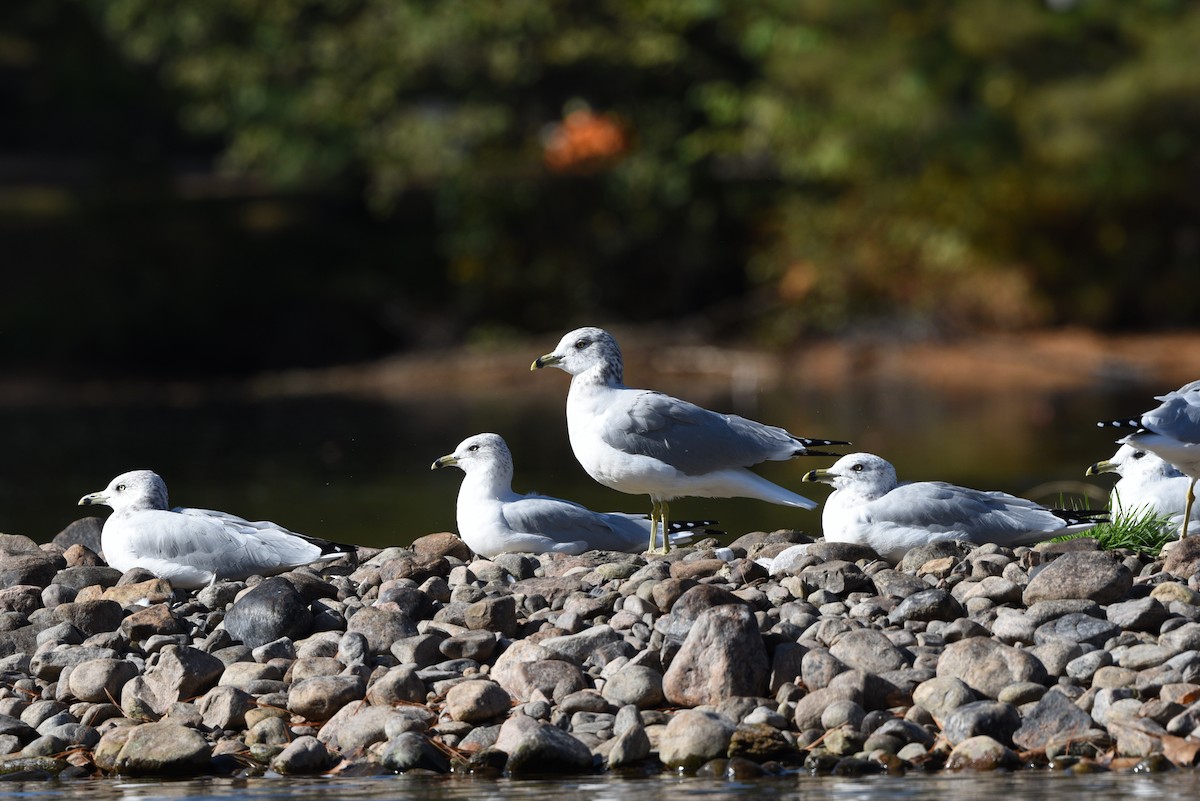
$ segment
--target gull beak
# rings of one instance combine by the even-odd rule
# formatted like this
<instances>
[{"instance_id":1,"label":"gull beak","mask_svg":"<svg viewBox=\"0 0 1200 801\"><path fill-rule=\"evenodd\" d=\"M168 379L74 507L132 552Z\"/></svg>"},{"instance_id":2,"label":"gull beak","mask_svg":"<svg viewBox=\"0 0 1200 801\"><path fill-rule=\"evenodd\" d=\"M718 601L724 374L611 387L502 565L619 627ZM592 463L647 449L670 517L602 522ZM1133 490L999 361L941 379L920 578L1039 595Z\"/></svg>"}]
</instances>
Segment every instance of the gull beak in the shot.
<instances>
[{"instance_id":1,"label":"gull beak","mask_svg":"<svg viewBox=\"0 0 1200 801\"><path fill-rule=\"evenodd\" d=\"M562 362L562 358L553 353L549 353L538 358L531 364L531 371L550 366L555 366Z\"/></svg>"},{"instance_id":2,"label":"gull beak","mask_svg":"<svg viewBox=\"0 0 1200 801\"><path fill-rule=\"evenodd\" d=\"M804 482L812 482L831 483L834 477L829 470L823 469L814 469L805 473L801 480Z\"/></svg>"},{"instance_id":3,"label":"gull beak","mask_svg":"<svg viewBox=\"0 0 1200 801\"><path fill-rule=\"evenodd\" d=\"M440 457L431 464L431 470L451 466L457 465L459 460L452 454Z\"/></svg>"},{"instance_id":4,"label":"gull beak","mask_svg":"<svg viewBox=\"0 0 1200 801\"><path fill-rule=\"evenodd\" d=\"M107 504L109 500L108 496L102 492L94 492L84 496L79 500L77 505L83 506L86 505L102 505Z\"/></svg>"},{"instance_id":5,"label":"gull beak","mask_svg":"<svg viewBox=\"0 0 1200 801\"><path fill-rule=\"evenodd\" d=\"M1108 472L1116 472L1116 467L1110 460L1103 460L1093 464L1086 469L1085 476L1093 476Z\"/></svg>"}]
</instances>

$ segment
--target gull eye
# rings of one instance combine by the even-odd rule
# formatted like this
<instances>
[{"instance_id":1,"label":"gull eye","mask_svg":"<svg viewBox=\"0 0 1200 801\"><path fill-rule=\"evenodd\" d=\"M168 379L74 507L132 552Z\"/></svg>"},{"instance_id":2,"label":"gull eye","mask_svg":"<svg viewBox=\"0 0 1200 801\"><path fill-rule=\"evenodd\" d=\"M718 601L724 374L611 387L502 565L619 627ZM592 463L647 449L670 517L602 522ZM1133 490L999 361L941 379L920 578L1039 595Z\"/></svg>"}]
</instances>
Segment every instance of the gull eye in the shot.
<instances>
[{"instance_id":1,"label":"gull eye","mask_svg":"<svg viewBox=\"0 0 1200 801\"><path fill-rule=\"evenodd\" d=\"M127 487L123 482L122 484L118 484L115 489L117 490L115 491L121 492L125 491Z\"/></svg>"},{"instance_id":2,"label":"gull eye","mask_svg":"<svg viewBox=\"0 0 1200 801\"><path fill-rule=\"evenodd\" d=\"M468 451L474 452L479 450L480 446L477 444L473 444L468 447Z\"/></svg>"},{"instance_id":3,"label":"gull eye","mask_svg":"<svg viewBox=\"0 0 1200 801\"><path fill-rule=\"evenodd\" d=\"M590 340L585 338L581 338L574 343L574 347L578 350L582 350L586 348L591 344Z\"/></svg>"},{"instance_id":4,"label":"gull eye","mask_svg":"<svg viewBox=\"0 0 1200 801\"><path fill-rule=\"evenodd\" d=\"M1146 452L1139 450L1132 455L1134 459L1140 459L1146 456Z\"/></svg>"},{"instance_id":5,"label":"gull eye","mask_svg":"<svg viewBox=\"0 0 1200 801\"><path fill-rule=\"evenodd\" d=\"M852 466L851 470L855 472L863 472L865 468L862 463L857 463Z\"/></svg>"}]
</instances>

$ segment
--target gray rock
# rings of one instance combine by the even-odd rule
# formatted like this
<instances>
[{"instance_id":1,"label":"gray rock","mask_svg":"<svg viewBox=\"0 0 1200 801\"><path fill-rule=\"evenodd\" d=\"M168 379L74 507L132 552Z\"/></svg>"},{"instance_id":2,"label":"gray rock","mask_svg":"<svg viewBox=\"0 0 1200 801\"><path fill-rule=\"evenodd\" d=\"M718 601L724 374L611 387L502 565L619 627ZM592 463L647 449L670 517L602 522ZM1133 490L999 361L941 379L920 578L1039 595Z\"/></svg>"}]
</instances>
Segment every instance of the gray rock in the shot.
<instances>
[{"instance_id":1,"label":"gray rock","mask_svg":"<svg viewBox=\"0 0 1200 801\"><path fill-rule=\"evenodd\" d=\"M362 607L348 619L347 633L356 632L365 636L371 654L388 654L392 643L400 639L417 635L417 628L407 614L398 610L381 609L373 607Z\"/></svg>"},{"instance_id":2,"label":"gray rock","mask_svg":"<svg viewBox=\"0 0 1200 801\"><path fill-rule=\"evenodd\" d=\"M515 597L509 595L486 598L471 604L466 610L465 623L469 629L495 632L507 637L511 637L516 634L518 625Z\"/></svg>"},{"instance_id":3,"label":"gray rock","mask_svg":"<svg viewBox=\"0 0 1200 801\"><path fill-rule=\"evenodd\" d=\"M121 605L115 601L103 600L91 600L89 601L78 601L60 604L54 608L54 614L57 619L72 625L86 636L104 632L116 631L120 625L124 615Z\"/></svg>"},{"instance_id":4,"label":"gray rock","mask_svg":"<svg viewBox=\"0 0 1200 801\"><path fill-rule=\"evenodd\" d=\"M444 656L454 659L465 658L480 662L488 661L496 651L497 645L497 637L494 632L481 630L471 630L451 637L440 642L439 649Z\"/></svg>"},{"instance_id":5,"label":"gray rock","mask_svg":"<svg viewBox=\"0 0 1200 801\"><path fill-rule=\"evenodd\" d=\"M52 543L65 550L74 545L80 545L97 554L101 553L101 536L103 521L100 517L91 516L76 520L69 524L53 538Z\"/></svg>"},{"instance_id":6,"label":"gray rock","mask_svg":"<svg viewBox=\"0 0 1200 801\"><path fill-rule=\"evenodd\" d=\"M427 691L424 683L410 665L398 665L374 680L367 689L366 699L373 705L392 706L405 702L424 703L427 696Z\"/></svg>"},{"instance_id":7,"label":"gray rock","mask_svg":"<svg viewBox=\"0 0 1200 801\"><path fill-rule=\"evenodd\" d=\"M16 553L0 555L0 586L9 587L20 585L30 585L43 588L51 583L60 569L66 565L61 556L40 551L35 553Z\"/></svg>"},{"instance_id":8,"label":"gray rock","mask_svg":"<svg viewBox=\"0 0 1200 801\"><path fill-rule=\"evenodd\" d=\"M513 715L502 725L495 747L508 755L506 770L513 774L576 772L591 770L593 763L591 750L576 738L556 727L522 715Z\"/></svg>"},{"instance_id":9,"label":"gray rock","mask_svg":"<svg viewBox=\"0 0 1200 801\"><path fill-rule=\"evenodd\" d=\"M173 722L139 724L132 727L113 729L103 737L97 747L96 762L99 768L131 776L182 776L207 771L212 749L199 732ZM110 762L101 754L113 751Z\"/></svg>"},{"instance_id":10,"label":"gray rock","mask_svg":"<svg viewBox=\"0 0 1200 801\"><path fill-rule=\"evenodd\" d=\"M1012 743L1012 734L1021 726L1021 718L1015 707L995 701L977 701L959 707L949 714L942 725L942 733L952 745L957 745L977 735L986 734L1004 744Z\"/></svg>"},{"instance_id":11,"label":"gray rock","mask_svg":"<svg viewBox=\"0 0 1200 801\"><path fill-rule=\"evenodd\" d=\"M333 751L348 754L378 742L382 742L405 731L424 731L436 718L436 714L424 707L408 706L394 708L372 706L364 701L350 701L322 726L316 737Z\"/></svg>"},{"instance_id":12,"label":"gray rock","mask_svg":"<svg viewBox=\"0 0 1200 801\"><path fill-rule=\"evenodd\" d=\"M1111 604L1105 610L1107 618L1110 622L1124 630L1147 631L1156 631L1167 618L1169 614L1168 610L1155 598L1148 596L1147 597Z\"/></svg>"},{"instance_id":13,"label":"gray rock","mask_svg":"<svg viewBox=\"0 0 1200 801\"><path fill-rule=\"evenodd\" d=\"M122 685L138 675L137 665L125 660L103 658L85 661L73 667L68 678L68 684L71 694L82 701L99 703L119 699Z\"/></svg>"},{"instance_id":14,"label":"gray rock","mask_svg":"<svg viewBox=\"0 0 1200 801\"><path fill-rule=\"evenodd\" d=\"M285 747L271 762L272 770L285 775L304 775L320 773L328 769L332 764L332 758L325 746L315 736L303 735L298 737Z\"/></svg>"},{"instance_id":15,"label":"gray rock","mask_svg":"<svg viewBox=\"0 0 1200 801\"><path fill-rule=\"evenodd\" d=\"M898 564L896 569L903 573L914 574L924 565L931 561L947 558L961 559L971 547L952 540L943 540L916 547L908 551Z\"/></svg>"},{"instance_id":16,"label":"gray rock","mask_svg":"<svg viewBox=\"0 0 1200 801\"><path fill-rule=\"evenodd\" d=\"M178 700L184 700L200 695L217 683L225 669L224 663L216 657L192 647L182 648L171 645L161 651L156 665L145 672L144 678L158 699L168 704Z\"/></svg>"},{"instance_id":17,"label":"gray rock","mask_svg":"<svg viewBox=\"0 0 1200 801\"><path fill-rule=\"evenodd\" d=\"M147 640L157 635L173 635L182 633L182 627L166 603L161 603L133 612L122 620L120 627L120 632L125 639L131 642L139 642Z\"/></svg>"},{"instance_id":18,"label":"gray rock","mask_svg":"<svg viewBox=\"0 0 1200 801\"><path fill-rule=\"evenodd\" d=\"M616 725L614 728L615 736L607 758L607 764L609 768L617 768L632 765L647 759L652 752L652 745L644 727L638 722L618 732Z\"/></svg>"},{"instance_id":19,"label":"gray rock","mask_svg":"<svg viewBox=\"0 0 1200 801\"><path fill-rule=\"evenodd\" d=\"M232 686L218 686L208 691L198 704L204 725L210 729L223 730L245 729L246 725L246 712L255 707L255 698L244 691Z\"/></svg>"},{"instance_id":20,"label":"gray rock","mask_svg":"<svg viewBox=\"0 0 1200 801\"><path fill-rule=\"evenodd\" d=\"M819 727L823 712L830 704L838 700L851 700L862 705L862 693L853 688L838 686L831 686L810 692L797 701L794 713L794 719L797 731L803 731Z\"/></svg>"},{"instance_id":21,"label":"gray rock","mask_svg":"<svg viewBox=\"0 0 1200 801\"><path fill-rule=\"evenodd\" d=\"M1060 743L1080 736L1092 727L1092 718L1061 692L1051 690L1043 695L1031 711L1026 712L1020 726L1012 735L1013 744L1024 750L1043 750L1052 743Z\"/></svg>"},{"instance_id":22,"label":"gray rock","mask_svg":"<svg viewBox=\"0 0 1200 801\"><path fill-rule=\"evenodd\" d=\"M514 663L502 670L499 665L490 675L498 683L518 702L529 701L538 691L547 698L560 699L587 686L587 682L579 668L572 663L548 659L544 661Z\"/></svg>"},{"instance_id":23,"label":"gray rock","mask_svg":"<svg viewBox=\"0 0 1200 801\"><path fill-rule=\"evenodd\" d=\"M631 704L640 709L648 709L660 706L665 699L663 691L663 676L657 671L641 665L627 665L610 676L603 687L602 694L605 699L614 705L621 707Z\"/></svg>"},{"instance_id":24,"label":"gray rock","mask_svg":"<svg viewBox=\"0 0 1200 801\"><path fill-rule=\"evenodd\" d=\"M97 585L106 588L115 586L120 580L122 576L121 571L105 566L92 566L82 565L60 569L53 579L53 583L60 584L80 590L86 587Z\"/></svg>"},{"instance_id":25,"label":"gray rock","mask_svg":"<svg viewBox=\"0 0 1200 801\"><path fill-rule=\"evenodd\" d=\"M472 723L481 723L507 713L512 705L512 699L506 691L493 681L483 680L469 680L452 686L446 696L445 712L454 720Z\"/></svg>"},{"instance_id":26,"label":"gray rock","mask_svg":"<svg viewBox=\"0 0 1200 801\"><path fill-rule=\"evenodd\" d=\"M404 732L388 741L384 747L379 760L385 769L402 772L414 769L422 769L447 774L450 770L450 762L443 752L436 748L425 735L414 732Z\"/></svg>"},{"instance_id":27,"label":"gray rock","mask_svg":"<svg viewBox=\"0 0 1200 801\"><path fill-rule=\"evenodd\" d=\"M1055 641L1076 644L1090 644L1098 647L1103 646L1108 639L1120 633L1120 628L1107 620L1092 617L1082 613L1071 613L1045 623L1037 628L1034 634L1035 642L1041 644Z\"/></svg>"},{"instance_id":28,"label":"gray rock","mask_svg":"<svg viewBox=\"0 0 1200 801\"><path fill-rule=\"evenodd\" d=\"M623 639L621 634L605 623L588 628L577 634L547 638L540 643L553 657L581 665L599 649L606 645Z\"/></svg>"},{"instance_id":29,"label":"gray rock","mask_svg":"<svg viewBox=\"0 0 1200 801\"><path fill-rule=\"evenodd\" d=\"M911 664L910 656L894 645L883 632L876 629L859 629L849 631L838 637L830 648L830 654L846 665L870 673L881 673L906 667Z\"/></svg>"},{"instance_id":30,"label":"gray rock","mask_svg":"<svg viewBox=\"0 0 1200 801\"><path fill-rule=\"evenodd\" d=\"M847 665L834 657L827 648L815 648L806 652L802 658L800 676L805 686L811 689L819 689L829 686L836 676L840 675L848 669Z\"/></svg>"},{"instance_id":31,"label":"gray rock","mask_svg":"<svg viewBox=\"0 0 1200 801\"><path fill-rule=\"evenodd\" d=\"M289 711L313 722L327 721L336 713L352 701L362 699L365 694L365 685L362 679L357 676L327 676L308 679L294 684L289 688L287 696L287 707Z\"/></svg>"},{"instance_id":32,"label":"gray rock","mask_svg":"<svg viewBox=\"0 0 1200 801\"><path fill-rule=\"evenodd\" d=\"M1125 565L1112 557L1107 551L1076 551L1062 554L1032 576L1023 593L1023 600L1028 605L1038 601L1064 599L1088 599L1100 604L1108 604L1118 601L1126 595L1133 583L1133 575Z\"/></svg>"},{"instance_id":33,"label":"gray rock","mask_svg":"<svg viewBox=\"0 0 1200 801\"><path fill-rule=\"evenodd\" d=\"M1089 683L1098 669L1114 664L1110 652L1100 650L1085 653L1068 662L1065 668L1065 673L1068 677L1084 684Z\"/></svg>"},{"instance_id":34,"label":"gray rock","mask_svg":"<svg viewBox=\"0 0 1200 801\"><path fill-rule=\"evenodd\" d=\"M307 602L289 581L280 577L273 577L264 580L248 591L229 608L224 619L224 627L235 638L252 649L285 637L295 640L301 639L309 633L312 623L312 614Z\"/></svg>"},{"instance_id":35,"label":"gray rock","mask_svg":"<svg viewBox=\"0 0 1200 801\"><path fill-rule=\"evenodd\" d=\"M658 747L660 761L669 767L693 770L709 760L725 756L735 729L734 724L714 713L697 710L685 709L675 713L660 736Z\"/></svg>"},{"instance_id":36,"label":"gray rock","mask_svg":"<svg viewBox=\"0 0 1200 801\"><path fill-rule=\"evenodd\" d=\"M1017 767L1020 761L1017 754L990 736L979 735L960 742L953 748L946 761L946 769L951 770L966 770L985 771Z\"/></svg>"},{"instance_id":37,"label":"gray rock","mask_svg":"<svg viewBox=\"0 0 1200 801\"><path fill-rule=\"evenodd\" d=\"M30 670L35 677L44 681L56 681L65 668L72 667L92 659L105 658L115 659L117 655L113 649L82 646L63 646L50 651L43 651L34 655L30 662Z\"/></svg>"},{"instance_id":38,"label":"gray rock","mask_svg":"<svg viewBox=\"0 0 1200 801\"><path fill-rule=\"evenodd\" d=\"M947 645L939 658L937 665L937 676L958 678L975 691L988 698L995 699L1004 687L1015 682L1032 681L1044 684L1048 682L1048 676L1042 663L1033 655L1008 645L983 638L971 638Z\"/></svg>"},{"instance_id":39,"label":"gray rock","mask_svg":"<svg viewBox=\"0 0 1200 801\"><path fill-rule=\"evenodd\" d=\"M448 638L442 633L426 633L401 638L392 643L389 649L391 654L402 664L411 664L419 668L427 667L440 661L446 656L440 649L441 643Z\"/></svg>"},{"instance_id":40,"label":"gray rock","mask_svg":"<svg viewBox=\"0 0 1200 801\"><path fill-rule=\"evenodd\" d=\"M741 605L722 605L707 610L700 614L663 678L663 694L673 704L689 707L707 703L716 703L730 696L758 696L765 693L769 676L769 664L765 647L754 616L750 609Z\"/></svg>"},{"instance_id":41,"label":"gray rock","mask_svg":"<svg viewBox=\"0 0 1200 801\"><path fill-rule=\"evenodd\" d=\"M907 621L929 621L934 620L951 621L963 616L963 610L959 602L943 589L935 588L923 590L909 595L888 615L890 621L895 624L901 624ZM905 576L911 580L918 582L923 586L928 586L918 579Z\"/></svg>"}]
</instances>

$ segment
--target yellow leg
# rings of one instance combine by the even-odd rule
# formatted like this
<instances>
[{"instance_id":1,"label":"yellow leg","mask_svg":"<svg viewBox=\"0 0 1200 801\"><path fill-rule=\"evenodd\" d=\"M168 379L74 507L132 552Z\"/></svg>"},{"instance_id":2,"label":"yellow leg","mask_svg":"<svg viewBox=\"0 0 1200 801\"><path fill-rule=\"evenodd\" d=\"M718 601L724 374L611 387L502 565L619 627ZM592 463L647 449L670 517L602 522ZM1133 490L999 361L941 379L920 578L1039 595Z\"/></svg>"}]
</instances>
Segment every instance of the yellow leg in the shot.
<instances>
[{"instance_id":1,"label":"yellow leg","mask_svg":"<svg viewBox=\"0 0 1200 801\"><path fill-rule=\"evenodd\" d=\"M1188 533L1188 528L1191 512L1195 498L1194 488L1196 481L1195 478L1189 485L1186 497L1185 513L1181 535L1181 539L1187 537Z\"/></svg>"},{"instance_id":2,"label":"yellow leg","mask_svg":"<svg viewBox=\"0 0 1200 801\"><path fill-rule=\"evenodd\" d=\"M663 547L662 552L665 556L670 550L668 531L668 505L665 501L660 504L661 526L663 538Z\"/></svg>"},{"instance_id":3,"label":"yellow leg","mask_svg":"<svg viewBox=\"0 0 1200 801\"><path fill-rule=\"evenodd\" d=\"M652 501L651 522L651 526L647 553L655 553L657 545L657 533L659 505L657 501Z\"/></svg>"}]
</instances>

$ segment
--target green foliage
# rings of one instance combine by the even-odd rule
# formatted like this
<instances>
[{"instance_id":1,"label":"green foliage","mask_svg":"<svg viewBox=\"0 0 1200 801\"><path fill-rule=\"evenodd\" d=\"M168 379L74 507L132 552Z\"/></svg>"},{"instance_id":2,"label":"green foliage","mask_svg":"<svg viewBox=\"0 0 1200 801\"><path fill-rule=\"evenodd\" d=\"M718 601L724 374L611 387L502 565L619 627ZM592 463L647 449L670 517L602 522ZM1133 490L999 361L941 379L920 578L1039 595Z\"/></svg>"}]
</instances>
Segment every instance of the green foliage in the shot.
<instances>
[{"instance_id":1,"label":"green foliage","mask_svg":"<svg viewBox=\"0 0 1200 801\"><path fill-rule=\"evenodd\" d=\"M121 108L128 84L149 81L191 143L216 143L223 170L290 201L313 198L345 208L363 202L377 226L418 228L415 239L363 234L378 250L338 243L338 264L300 268L318 277L324 303L365 311L385 330L400 307L430 309L473 326L551 329L584 319L705 319L714 331L752 332L777 342L872 321L951 329L1059 322L1189 324L1200 314L1198 141L1200 134L1200 5L1179 0L970 0L503 0L48 0L40 5L86 12L130 68L119 80L96 81L88 103ZM548 145L572 111L585 107L618 122L627 140L611 157L569 169L548 161ZM19 36L0 40L0 56L30 44ZM17 4L5 14L29 20L38 4ZM220 282L218 267L202 283Z\"/></svg>"},{"instance_id":2,"label":"green foliage","mask_svg":"<svg viewBox=\"0 0 1200 801\"><path fill-rule=\"evenodd\" d=\"M1079 537L1087 537L1095 539L1105 550L1126 549L1139 554L1154 556L1158 554L1166 543L1177 537L1178 532L1170 523L1170 517L1157 515L1151 510L1145 509L1126 514L1118 515L1108 522L1101 523L1089 530L1057 538L1053 541L1063 541Z\"/></svg>"}]
</instances>

